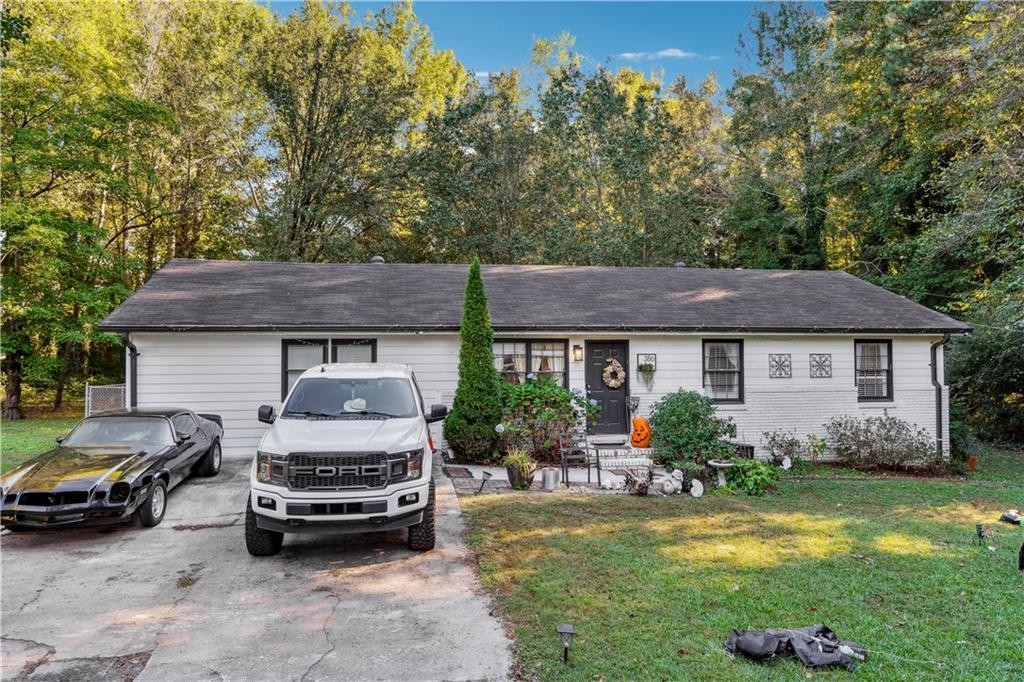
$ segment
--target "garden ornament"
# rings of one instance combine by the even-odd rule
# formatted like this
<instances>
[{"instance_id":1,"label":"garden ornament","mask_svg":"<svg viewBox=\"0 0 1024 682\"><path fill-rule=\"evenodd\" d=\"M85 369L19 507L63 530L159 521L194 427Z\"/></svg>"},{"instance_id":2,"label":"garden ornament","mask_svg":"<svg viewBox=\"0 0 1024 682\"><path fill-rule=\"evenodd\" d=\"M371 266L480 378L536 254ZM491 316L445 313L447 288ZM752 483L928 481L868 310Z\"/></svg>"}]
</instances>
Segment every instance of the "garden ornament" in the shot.
<instances>
[{"instance_id":1,"label":"garden ornament","mask_svg":"<svg viewBox=\"0 0 1024 682\"><path fill-rule=\"evenodd\" d=\"M704 487L702 482L697 479L692 479L690 485L690 495L695 498L700 498L704 493Z\"/></svg>"},{"instance_id":2,"label":"garden ornament","mask_svg":"<svg viewBox=\"0 0 1024 682\"><path fill-rule=\"evenodd\" d=\"M574 636L576 633L576 629L570 624L562 624L557 626L556 631L559 635L563 649L563 663L567 664L569 660L569 651L572 645Z\"/></svg>"}]
</instances>

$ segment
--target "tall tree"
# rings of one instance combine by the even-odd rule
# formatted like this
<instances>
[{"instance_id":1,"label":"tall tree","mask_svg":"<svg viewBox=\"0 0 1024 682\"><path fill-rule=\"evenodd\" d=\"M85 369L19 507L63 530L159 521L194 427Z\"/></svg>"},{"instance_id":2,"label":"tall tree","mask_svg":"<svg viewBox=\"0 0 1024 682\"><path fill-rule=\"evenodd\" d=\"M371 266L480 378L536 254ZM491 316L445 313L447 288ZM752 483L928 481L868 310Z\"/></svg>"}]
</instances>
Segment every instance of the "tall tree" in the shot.
<instances>
[{"instance_id":1,"label":"tall tree","mask_svg":"<svg viewBox=\"0 0 1024 682\"><path fill-rule=\"evenodd\" d=\"M732 203L723 217L736 245L737 264L749 266L820 269L827 265L826 225L829 214L829 185L838 154L834 124L834 97L829 68L830 35L827 22L811 8L785 3L773 9L757 7L751 28L754 41L752 60L755 72L739 75L726 97L734 112L730 124L730 139L735 155Z\"/></svg>"},{"instance_id":2,"label":"tall tree","mask_svg":"<svg viewBox=\"0 0 1024 682\"><path fill-rule=\"evenodd\" d=\"M269 257L313 261L359 259L369 252L386 250L392 235L406 228L406 218L416 194L409 188L404 153L418 140L417 128L431 112L437 111L465 86L466 73L450 52L435 52L429 33L417 20L409 3L372 13L363 24L352 24L350 6L307 1L300 12L291 15L273 31L258 53L257 79L271 107L268 140L273 149L274 195L262 216L260 253Z\"/></svg>"},{"instance_id":3,"label":"tall tree","mask_svg":"<svg viewBox=\"0 0 1024 682\"><path fill-rule=\"evenodd\" d=\"M115 302L105 293L121 284L122 269L108 266L105 220L110 203L123 207L116 221L132 221L131 213L148 201L123 179L128 175L151 172L152 168L133 143L135 136L158 138L174 126L166 109L133 96L127 67L140 47L132 32L128 6L93 3L74 5L41 2L14 6L11 10L30 19L27 39L6 45L2 66L5 95L2 111L3 229L2 255L4 287L2 344L5 356L4 418L20 419L22 379L26 370L42 381L64 381L70 356L97 338L95 324Z\"/></svg>"},{"instance_id":4,"label":"tall tree","mask_svg":"<svg viewBox=\"0 0 1024 682\"><path fill-rule=\"evenodd\" d=\"M493 333L486 294L478 260L474 259L470 267L463 303L463 314L460 329L460 344L458 383L452 409L444 423L444 435L455 454L466 461L485 462L492 456L498 440L496 429L501 419L503 408L499 374L494 366L493 345Z\"/></svg>"}]
</instances>

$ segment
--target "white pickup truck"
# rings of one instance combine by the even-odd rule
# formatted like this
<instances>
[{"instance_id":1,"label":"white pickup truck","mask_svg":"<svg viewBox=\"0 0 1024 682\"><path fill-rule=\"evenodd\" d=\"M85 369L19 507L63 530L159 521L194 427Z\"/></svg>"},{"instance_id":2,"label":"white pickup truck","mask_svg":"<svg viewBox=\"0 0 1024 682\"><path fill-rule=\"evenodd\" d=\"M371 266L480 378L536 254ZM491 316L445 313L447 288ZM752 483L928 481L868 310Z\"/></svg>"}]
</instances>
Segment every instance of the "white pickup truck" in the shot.
<instances>
[{"instance_id":1,"label":"white pickup truck","mask_svg":"<svg viewBox=\"0 0 1024 682\"><path fill-rule=\"evenodd\" d=\"M275 555L280 549L284 533L323 530L345 533L362 533L408 528L408 546L415 550L431 550L435 543L434 503L435 489L431 474L432 445L428 424L443 420L447 412L445 405L435 405L427 412L413 372L406 365L377 363L322 364L303 372L289 392L279 416L270 404L259 407L258 419L271 425L260 441L251 471L251 487L246 512L245 536L248 552L255 556Z\"/></svg>"}]
</instances>

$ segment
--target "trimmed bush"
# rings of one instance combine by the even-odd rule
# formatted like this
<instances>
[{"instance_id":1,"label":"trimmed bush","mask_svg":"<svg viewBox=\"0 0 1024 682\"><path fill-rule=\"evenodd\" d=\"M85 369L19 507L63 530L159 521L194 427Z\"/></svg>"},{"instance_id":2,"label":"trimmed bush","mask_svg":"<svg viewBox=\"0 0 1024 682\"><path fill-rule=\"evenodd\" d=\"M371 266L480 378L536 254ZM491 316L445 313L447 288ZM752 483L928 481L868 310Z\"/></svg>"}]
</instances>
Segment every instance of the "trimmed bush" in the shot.
<instances>
[{"instance_id":1,"label":"trimmed bush","mask_svg":"<svg viewBox=\"0 0 1024 682\"><path fill-rule=\"evenodd\" d=\"M834 419L824 425L827 435L827 441L836 457L856 468L902 469L934 465L938 463L934 444L927 432L899 419L886 415L882 417L869 417L862 420L847 416Z\"/></svg>"},{"instance_id":2,"label":"trimmed bush","mask_svg":"<svg viewBox=\"0 0 1024 682\"><path fill-rule=\"evenodd\" d=\"M734 454L734 447L725 438L735 436L735 425L729 420L716 417L716 405L708 397L692 391L681 390L664 396L652 407L649 420L652 426L651 444L659 461L680 468L683 462L705 463L711 459L730 457Z\"/></svg>"},{"instance_id":3,"label":"trimmed bush","mask_svg":"<svg viewBox=\"0 0 1024 682\"><path fill-rule=\"evenodd\" d=\"M482 463L491 460L496 447L498 435L495 429L502 416L501 381L493 361L493 336L487 300L478 260L474 259L470 269L464 296L463 315L460 330L459 378L452 409L444 422L444 435L454 455L461 461Z\"/></svg>"}]
</instances>

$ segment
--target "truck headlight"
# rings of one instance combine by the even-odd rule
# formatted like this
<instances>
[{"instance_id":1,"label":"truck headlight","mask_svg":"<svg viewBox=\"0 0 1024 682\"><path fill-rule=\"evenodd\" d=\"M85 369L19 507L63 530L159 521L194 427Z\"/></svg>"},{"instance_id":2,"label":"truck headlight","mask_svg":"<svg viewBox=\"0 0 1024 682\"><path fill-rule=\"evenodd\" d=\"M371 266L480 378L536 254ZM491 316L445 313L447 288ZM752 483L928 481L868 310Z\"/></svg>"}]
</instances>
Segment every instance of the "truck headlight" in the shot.
<instances>
[{"instance_id":1,"label":"truck headlight","mask_svg":"<svg viewBox=\"0 0 1024 682\"><path fill-rule=\"evenodd\" d=\"M272 460L272 455L269 453L257 451L257 480L261 482L268 483L272 482L272 469L273 465Z\"/></svg>"},{"instance_id":2,"label":"truck headlight","mask_svg":"<svg viewBox=\"0 0 1024 682\"><path fill-rule=\"evenodd\" d=\"M419 449L398 454L392 457L398 457L403 458L396 461L392 459L393 465L398 464L404 469L404 476L400 476L400 480L409 480L419 478L422 474L423 450Z\"/></svg>"}]
</instances>

